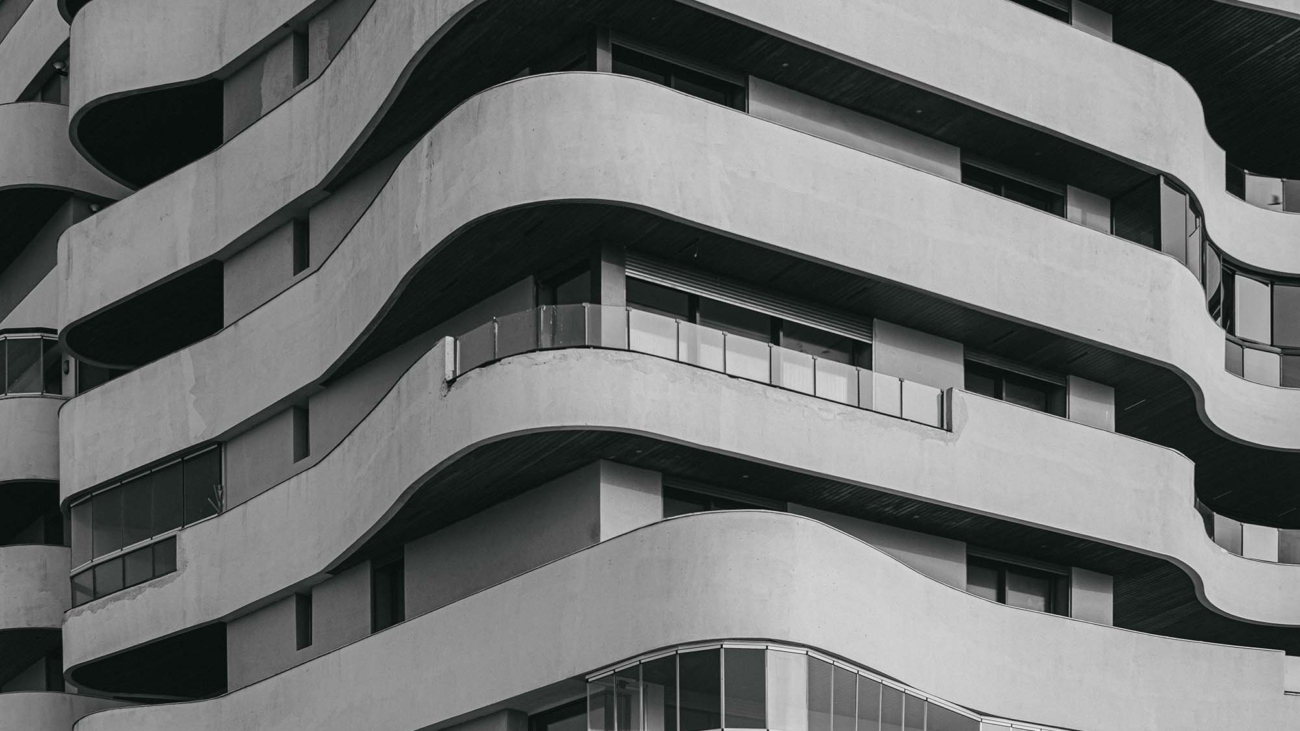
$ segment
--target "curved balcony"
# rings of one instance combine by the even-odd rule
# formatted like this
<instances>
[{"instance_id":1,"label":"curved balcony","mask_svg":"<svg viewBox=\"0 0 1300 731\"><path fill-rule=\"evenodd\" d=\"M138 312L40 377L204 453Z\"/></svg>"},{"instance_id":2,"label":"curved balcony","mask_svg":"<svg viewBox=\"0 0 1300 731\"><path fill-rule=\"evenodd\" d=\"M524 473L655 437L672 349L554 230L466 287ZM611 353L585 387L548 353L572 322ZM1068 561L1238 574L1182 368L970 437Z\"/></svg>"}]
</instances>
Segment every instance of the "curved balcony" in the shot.
<instances>
[{"instance_id":1,"label":"curved balcony","mask_svg":"<svg viewBox=\"0 0 1300 731\"><path fill-rule=\"evenodd\" d=\"M1171 565L1184 569L1173 584L1145 583L1165 600L1190 604L1176 618L1116 617L1152 631L1179 632L1179 622L1192 618L1214 639L1241 644L1288 645L1294 633L1245 623L1300 625L1300 568L1233 557L1207 539L1192 496L1192 463L1169 450L994 400L953 391L951 432L645 354L602 350L566 350L514 356L455 378L451 346L439 345L415 363L343 442L309 469L212 519L176 534L177 571L134 590L126 602L109 597L70 611L65 622L65 648L72 671L102 658L247 611L338 566L405 509L455 513L456 495L481 494L498 481L485 451L481 470L461 461L490 445L531 434L572 435L575 428L611 435L649 435L657 444L694 445L694 449L776 467L771 484L798 484L796 474L829 479L845 500L872 489L1050 531L1039 543L1086 537L1139 572ZM600 441L591 452L561 453L558 443L548 450L558 462L580 464L617 453L637 464L632 445L622 451ZM464 473L484 475L482 487L441 481ZM1051 500L1043 499L1043 474L1055 475ZM490 499L506 499L498 487ZM1193 610L1199 600L1211 609Z\"/></svg>"},{"instance_id":2,"label":"curved balcony","mask_svg":"<svg viewBox=\"0 0 1300 731\"><path fill-rule=\"evenodd\" d=\"M79 731L221 728L231 717L256 718L264 731L300 728L305 721L321 731L363 728L384 731L424 727L509 704L523 695L654 650L707 639L743 638L819 648L962 706L1066 728L1179 729L1203 726L1281 728L1293 719L1297 704L1283 693L1283 654L1173 640L1003 606L960 592L914 572L882 552L815 521L776 513L734 512L691 516L661 522L589 548L230 694L201 702L116 710L93 715L80 722Z\"/></svg>"},{"instance_id":3,"label":"curved balcony","mask_svg":"<svg viewBox=\"0 0 1300 731\"><path fill-rule=\"evenodd\" d=\"M0 716L10 728L26 731L70 731L76 722L89 714L124 705L117 701L67 693L51 692L12 692L0 694Z\"/></svg>"},{"instance_id":4,"label":"curved balcony","mask_svg":"<svg viewBox=\"0 0 1300 731\"><path fill-rule=\"evenodd\" d=\"M69 549L62 546L18 545L0 547L0 584L6 588L0 595L0 630L41 629L58 630L62 623L62 616L69 606L68 574Z\"/></svg>"},{"instance_id":5,"label":"curved balcony","mask_svg":"<svg viewBox=\"0 0 1300 731\"><path fill-rule=\"evenodd\" d=\"M528 204L585 200L635 208L832 265L841 270L897 283L1054 332L1082 334L1139 360L1168 364L1196 386L1197 405L1213 425L1244 441L1294 450L1299 444L1292 393L1245 382L1223 371L1221 330L1203 313L1200 285L1180 264L1139 247L957 184L632 79L596 74L564 74L520 80L491 90L453 114L404 159L366 213L321 268L218 334L76 399L63 412L64 499L207 441L221 440L268 407L331 375L376 328L415 270L437 251L490 244L455 235L479 221ZM115 419L129 411L141 424L129 444L113 435ZM276 359L272 369L236 356L250 351ZM446 202L437 217L418 203L429 195ZM423 182L430 159L451 175ZM893 246L897 232L907 230L915 246ZM797 184L818 192L813 197L788 195ZM584 128L583 146L559 143ZM608 160L619 160L618 180L608 180ZM709 145L705 141L725 132L730 145ZM519 241L517 251L546 252ZM410 336L389 339L389 348Z\"/></svg>"},{"instance_id":6,"label":"curved balcony","mask_svg":"<svg viewBox=\"0 0 1300 731\"><path fill-rule=\"evenodd\" d=\"M8 398L0 398L0 482L57 481L59 476L58 411L65 401L61 398L32 396L16 396Z\"/></svg>"},{"instance_id":7,"label":"curved balcony","mask_svg":"<svg viewBox=\"0 0 1300 731\"><path fill-rule=\"evenodd\" d=\"M69 29L67 23L58 15L57 0L32 0L8 33L0 37L0 104L16 102L26 90L28 85L40 74L60 46L68 40Z\"/></svg>"}]
</instances>

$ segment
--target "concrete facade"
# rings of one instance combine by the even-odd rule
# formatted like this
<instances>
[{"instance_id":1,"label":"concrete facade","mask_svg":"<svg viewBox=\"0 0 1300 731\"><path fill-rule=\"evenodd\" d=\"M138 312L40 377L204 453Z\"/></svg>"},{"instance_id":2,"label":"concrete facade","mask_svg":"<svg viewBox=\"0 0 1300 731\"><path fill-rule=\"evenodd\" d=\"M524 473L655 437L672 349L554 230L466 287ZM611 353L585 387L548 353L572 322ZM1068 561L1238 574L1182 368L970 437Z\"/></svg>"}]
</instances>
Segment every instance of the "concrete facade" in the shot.
<instances>
[{"instance_id":1,"label":"concrete facade","mask_svg":"<svg viewBox=\"0 0 1300 731\"><path fill-rule=\"evenodd\" d=\"M1300 279L1300 221L1238 198L1231 177L1251 125L1225 114L1200 65L1161 62L1124 44L1176 22L1163 0L1129 0L1156 20L1100 2L1026 3L1001 0L657 0L642 4L587 0L0 0L0 211L16 212L0 250L0 727L79 731L245 728L402 731L615 731L593 707L601 673L722 642L835 661L984 728L1083 729L1292 728L1300 716L1300 527L1283 476L1300 446L1300 342L1287 346L1289 286ZM1246 68L1300 39L1300 0L1188 0L1191 15L1232 5ZM1177 226L1197 222L1223 259L1219 270L1272 278L1269 318L1247 319L1253 301L1207 299L1205 253L1193 266L1167 255ZM756 727L798 731L771 714L811 712L813 675L795 672ZM1225 452L1278 465L1272 480L1222 487ZM1235 376L1222 321L1258 334ZM1261 94L1295 94L1287 69L1257 67ZM1148 183L1179 191L1185 209L1142 208ZM635 731L661 731L650 680Z\"/></svg>"}]
</instances>

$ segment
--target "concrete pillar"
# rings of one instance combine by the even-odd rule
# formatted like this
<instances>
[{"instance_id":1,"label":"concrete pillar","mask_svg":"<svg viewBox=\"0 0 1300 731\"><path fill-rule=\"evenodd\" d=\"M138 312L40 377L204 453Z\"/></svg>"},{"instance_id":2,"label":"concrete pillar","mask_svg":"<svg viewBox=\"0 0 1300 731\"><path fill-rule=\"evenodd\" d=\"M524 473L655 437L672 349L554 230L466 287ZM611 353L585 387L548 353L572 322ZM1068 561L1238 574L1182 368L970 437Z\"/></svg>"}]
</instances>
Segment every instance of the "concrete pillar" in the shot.
<instances>
[{"instance_id":1,"label":"concrete pillar","mask_svg":"<svg viewBox=\"0 0 1300 731\"><path fill-rule=\"evenodd\" d=\"M593 254L591 264L591 302L602 305L601 309L591 312L594 321L589 323L589 333L599 333L599 342L603 347L625 349L628 345L627 318L624 310L627 306L626 283L626 252L622 246L607 244L599 247Z\"/></svg>"},{"instance_id":2,"label":"concrete pillar","mask_svg":"<svg viewBox=\"0 0 1300 731\"><path fill-rule=\"evenodd\" d=\"M1279 559L1279 529L1271 527L1247 524L1243 524L1242 535L1242 553L1244 557L1277 563Z\"/></svg>"},{"instance_id":3,"label":"concrete pillar","mask_svg":"<svg viewBox=\"0 0 1300 731\"><path fill-rule=\"evenodd\" d=\"M964 388L964 346L960 343L876 319L873 328L873 370L880 373L931 386L941 389Z\"/></svg>"},{"instance_id":4,"label":"concrete pillar","mask_svg":"<svg viewBox=\"0 0 1300 731\"><path fill-rule=\"evenodd\" d=\"M1070 375L1067 379L1067 418L1074 421L1113 432L1115 428L1115 395L1113 387L1107 386Z\"/></svg>"},{"instance_id":5,"label":"concrete pillar","mask_svg":"<svg viewBox=\"0 0 1300 731\"><path fill-rule=\"evenodd\" d=\"M1075 618L1100 624L1113 625L1114 586L1112 576L1075 567L1071 569L1070 594L1070 616Z\"/></svg>"},{"instance_id":6,"label":"concrete pillar","mask_svg":"<svg viewBox=\"0 0 1300 731\"><path fill-rule=\"evenodd\" d=\"M602 460L599 465L600 513L600 540L604 541L648 524L656 522L663 518L662 474L656 472Z\"/></svg>"}]
</instances>

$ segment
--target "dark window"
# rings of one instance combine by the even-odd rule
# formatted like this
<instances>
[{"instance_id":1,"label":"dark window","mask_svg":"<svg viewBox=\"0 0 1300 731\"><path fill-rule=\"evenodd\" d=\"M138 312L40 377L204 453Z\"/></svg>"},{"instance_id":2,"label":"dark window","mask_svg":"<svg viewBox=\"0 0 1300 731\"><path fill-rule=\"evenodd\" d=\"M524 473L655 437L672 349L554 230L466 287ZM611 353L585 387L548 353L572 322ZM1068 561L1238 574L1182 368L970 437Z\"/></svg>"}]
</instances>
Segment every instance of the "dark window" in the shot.
<instances>
[{"instance_id":1,"label":"dark window","mask_svg":"<svg viewBox=\"0 0 1300 731\"><path fill-rule=\"evenodd\" d=\"M612 50L612 69L613 73L631 76L674 88L687 94L715 103L743 110L745 106L745 90L743 86L672 62L615 44Z\"/></svg>"},{"instance_id":2,"label":"dark window","mask_svg":"<svg viewBox=\"0 0 1300 731\"><path fill-rule=\"evenodd\" d=\"M766 686L765 651L760 649L748 649L728 648L724 650L725 670L725 694L726 728L766 728Z\"/></svg>"},{"instance_id":3,"label":"dark window","mask_svg":"<svg viewBox=\"0 0 1300 731\"><path fill-rule=\"evenodd\" d=\"M1065 389L1062 385L967 360L965 377L966 391L1006 401L1017 405L1060 416L1065 416Z\"/></svg>"},{"instance_id":4,"label":"dark window","mask_svg":"<svg viewBox=\"0 0 1300 731\"><path fill-rule=\"evenodd\" d=\"M808 731L832 731L832 722L833 666L829 663L809 656L807 668L808 678L807 700L808 704Z\"/></svg>"},{"instance_id":5,"label":"dark window","mask_svg":"<svg viewBox=\"0 0 1300 731\"><path fill-rule=\"evenodd\" d=\"M172 537L153 544L154 573L155 577L163 576L176 570L176 539Z\"/></svg>"},{"instance_id":6,"label":"dark window","mask_svg":"<svg viewBox=\"0 0 1300 731\"><path fill-rule=\"evenodd\" d=\"M294 595L295 607L296 647L301 650L312 645L313 639L313 628L312 595L299 593Z\"/></svg>"},{"instance_id":7,"label":"dark window","mask_svg":"<svg viewBox=\"0 0 1300 731\"><path fill-rule=\"evenodd\" d=\"M770 342L772 338L772 318L767 315L723 302L701 297L699 301L699 324L731 334L766 342Z\"/></svg>"},{"instance_id":8,"label":"dark window","mask_svg":"<svg viewBox=\"0 0 1300 731\"><path fill-rule=\"evenodd\" d=\"M151 475L147 473L122 484L117 490L122 494L124 526L124 545L129 546L151 538L154 534L153 507L153 499L151 485Z\"/></svg>"},{"instance_id":9,"label":"dark window","mask_svg":"<svg viewBox=\"0 0 1300 731\"><path fill-rule=\"evenodd\" d=\"M292 84L296 86L306 81L309 75L309 47L307 34L302 32L294 32L291 37L292 67Z\"/></svg>"},{"instance_id":10,"label":"dark window","mask_svg":"<svg viewBox=\"0 0 1300 731\"><path fill-rule=\"evenodd\" d=\"M929 703L926 716L926 731L980 731L981 725L978 720L933 703Z\"/></svg>"},{"instance_id":11,"label":"dark window","mask_svg":"<svg viewBox=\"0 0 1300 731\"><path fill-rule=\"evenodd\" d=\"M1300 388L1300 355L1283 355L1281 358L1281 364L1280 385L1284 387L1295 388Z\"/></svg>"},{"instance_id":12,"label":"dark window","mask_svg":"<svg viewBox=\"0 0 1300 731\"><path fill-rule=\"evenodd\" d=\"M734 499L706 494L678 488L667 487L663 489L664 501L664 517L668 518L681 515L718 510L761 509L770 509L770 506Z\"/></svg>"},{"instance_id":13,"label":"dark window","mask_svg":"<svg viewBox=\"0 0 1300 731\"><path fill-rule=\"evenodd\" d=\"M1292 286L1275 284L1272 289L1273 296L1272 317L1273 345L1300 347L1300 286Z\"/></svg>"},{"instance_id":14,"label":"dark window","mask_svg":"<svg viewBox=\"0 0 1300 731\"><path fill-rule=\"evenodd\" d=\"M292 244L293 274L296 275L307 269L310 265L310 234L309 221L299 219L293 221L291 234Z\"/></svg>"},{"instance_id":15,"label":"dark window","mask_svg":"<svg viewBox=\"0 0 1300 731\"><path fill-rule=\"evenodd\" d=\"M962 163L962 182L971 186L1058 216L1065 216L1065 198L1062 193L1016 179L970 163Z\"/></svg>"},{"instance_id":16,"label":"dark window","mask_svg":"<svg viewBox=\"0 0 1300 731\"><path fill-rule=\"evenodd\" d=\"M1223 268L1219 254L1213 246L1207 246L1205 252L1205 267L1204 280L1207 308L1211 319L1222 326L1224 317Z\"/></svg>"},{"instance_id":17,"label":"dark window","mask_svg":"<svg viewBox=\"0 0 1300 731\"><path fill-rule=\"evenodd\" d=\"M293 447L293 461L297 462L308 457L310 453L309 428L309 412L306 406L292 407L291 411Z\"/></svg>"},{"instance_id":18,"label":"dark window","mask_svg":"<svg viewBox=\"0 0 1300 731\"><path fill-rule=\"evenodd\" d=\"M821 359L849 364L860 365L864 359L863 353L867 353L865 360L869 364L870 345L858 342L850 338L787 320L781 322L781 335L779 346L805 353Z\"/></svg>"},{"instance_id":19,"label":"dark window","mask_svg":"<svg viewBox=\"0 0 1300 731\"><path fill-rule=\"evenodd\" d=\"M154 576L153 546L147 546L142 549L130 552L124 556L125 574L124 587L130 587L151 580Z\"/></svg>"},{"instance_id":20,"label":"dark window","mask_svg":"<svg viewBox=\"0 0 1300 731\"><path fill-rule=\"evenodd\" d=\"M1116 197L1112 201L1112 229L1115 235L1149 248L1159 248L1157 238L1159 223L1158 217L1160 204L1160 178L1155 176Z\"/></svg>"},{"instance_id":21,"label":"dark window","mask_svg":"<svg viewBox=\"0 0 1300 731\"><path fill-rule=\"evenodd\" d=\"M589 303L592 298L592 288L590 272L587 268L576 271L571 271L556 278L550 286L550 304L560 305Z\"/></svg>"},{"instance_id":22,"label":"dark window","mask_svg":"<svg viewBox=\"0 0 1300 731\"><path fill-rule=\"evenodd\" d=\"M630 307L688 321L692 319L691 295L674 289L636 279L631 278L627 280L627 302Z\"/></svg>"},{"instance_id":23,"label":"dark window","mask_svg":"<svg viewBox=\"0 0 1300 731\"><path fill-rule=\"evenodd\" d=\"M377 632L404 621L404 559L399 553L383 559L378 559L372 564L371 589L372 632Z\"/></svg>"},{"instance_id":24,"label":"dark window","mask_svg":"<svg viewBox=\"0 0 1300 731\"><path fill-rule=\"evenodd\" d=\"M128 372L127 369L118 369L103 367L82 362L77 364L77 394L82 393L108 382Z\"/></svg>"},{"instance_id":25,"label":"dark window","mask_svg":"<svg viewBox=\"0 0 1300 731\"><path fill-rule=\"evenodd\" d=\"M83 565L92 559L92 500L84 500L71 507L71 563L74 567Z\"/></svg>"},{"instance_id":26,"label":"dark window","mask_svg":"<svg viewBox=\"0 0 1300 731\"><path fill-rule=\"evenodd\" d=\"M905 716L904 727L905 731L925 731L925 713L927 704L925 700L916 696L905 694Z\"/></svg>"},{"instance_id":27,"label":"dark window","mask_svg":"<svg viewBox=\"0 0 1300 731\"><path fill-rule=\"evenodd\" d=\"M967 592L1004 604L1048 613L1067 614L1068 579L1066 575L973 556L968 558L967 569Z\"/></svg>"},{"instance_id":28,"label":"dark window","mask_svg":"<svg viewBox=\"0 0 1300 731\"><path fill-rule=\"evenodd\" d=\"M123 569L123 561L121 556L100 564L94 568L95 596L100 597L119 591L124 588Z\"/></svg>"},{"instance_id":29,"label":"dark window","mask_svg":"<svg viewBox=\"0 0 1300 731\"><path fill-rule=\"evenodd\" d=\"M45 657L44 668L45 672L44 687L46 691L55 692L64 692L62 657L61 649L49 652Z\"/></svg>"},{"instance_id":30,"label":"dark window","mask_svg":"<svg viewBox=\"0 0 1300 731\"><path fill-rule=\"evenodd\" d=\"M585 700L579 700L532 716L529 720L529 731L588 731L587 718L587 704Z\"/></svg>"},{"instance_id":31,"label":"dark window","mask_svg":"<svg viewBox=\"0 0 1300 731\"><path fill-rule=\"evenodd\" d=\"M121 548L125 545L124 538L121 490L111 489L97 494L92 498L93 520L93 542L94 556L99 557Z\"/></svg>"},{"instance_id":32,"label":"dark window","mask_svg":"<svg viewBox=\"0 0 1300 731\"><path fill-rule=\"evenodd\" d=\"M72 606L79 606L94 599L94 585L93 570L88 570L79 573L73 576L71 581L72 587Z\"/></svg>"},{"instance_id":33,"label":"dark window","mask_svg":"<svg viewBox=\"0 0 1300 731\"><path fill-rule=\"evenodd\" d=\"M641 690L640 677L641 665L639 664L617 671L614 676L615 701L615 728L619 731L642 731L642 723L643 719L641 703Z\"/></svg>"},{"instance_id":34,"label":"dark window","mask_svg":"<svg viewBox=\"0 0 1300 731\"><path fill-rule=\"evenodd\" d=\"M1069 0L1011 0L1013 2L1063 22L1071 23L1071 12Z\"/></svg>"},{"instance_id":35,"label":"dark window","mask_svg":"<svg viewBox=\"0 0 1300 731\"><path fill-rule=\"evenodd\" d=\"M183 489L184 481L182 462L178 461L155 470L150 476L153 483L153 514L155 534L163 533L184 525Z\"/></svg>"},{"instance_id":36,"label":"dark window","mask_svg":"<svg viewBox=\"0 0 1300 731\"><path fill-rule=\"evenodd\" d=\"M1243 346L1237 343L1230 341L1225 341L1225 368L1229 373L1239 376L1244 376L1244 353Z\"/></svg>"},{"instance_id":37,"label":"dark window","mask_svg":"<svg viewBox=\"0 0 1300 731\"><path fill-rule=\"evenodd\" d=\"M183 462L184 500L184 521L187 525L220 512L223 507L221 477L221 449L211 449L188 459Z\"/></svg>"},{"instance_id":38,"label":"dark window","mask_svg":"<svg viewBox=\"0 0 1300 731\"><path fill-rule=\"evenodd\" d=\"M42 338L10 338L5 341L6 351L6 393L13 394L40 393L44 382L42 356Z\"/></svg>"},{"instance_id":39,"label":"dark window","mask_svg":"<svg viewBox=\"0 0 1300 731\"><path fill-rule=\"evenodd\" d=\"M680 719L681 731L710 731L721 728L721 691L720 650L714 649L681 653L679 657L680 703Z\"/></svg>"},{"instance_id":40,"label":"dark window","mask_svg":"<svg viewBox=\"0 0 1300 731\"><path fill-rule=\"evenodd\" d=\"M858 707L857 711L858 723L858 731L879 731L880 727L881 707L881 691L882 685L877 681L864 677L860 677L858 683Z\"/></svg>"},{"instance_id":41,"label":"dark window","mask_svg":"<svg viewBox=\"0 0 1300 731\"><path fill-rule=\"evenodd\" d=\"M671 655L644 663L642 667L642 681L644 689L644 697L646 721L646 731L676 731L678 707L677 698L677 655ZM576 731L586 731L584 728Z\"/></svg>"},{"instance_id":42,"label":"dark window","mask_svg":"<svg viewBox=\"0 0 1300 731\"><path fill-rule=\"evenodd\" d=\"M57 340L51 339L43 339L42 367L43 375L43 389L46 394L62 395L62 374L63 356L62 349Z\"/></svg>"}]
</instances>

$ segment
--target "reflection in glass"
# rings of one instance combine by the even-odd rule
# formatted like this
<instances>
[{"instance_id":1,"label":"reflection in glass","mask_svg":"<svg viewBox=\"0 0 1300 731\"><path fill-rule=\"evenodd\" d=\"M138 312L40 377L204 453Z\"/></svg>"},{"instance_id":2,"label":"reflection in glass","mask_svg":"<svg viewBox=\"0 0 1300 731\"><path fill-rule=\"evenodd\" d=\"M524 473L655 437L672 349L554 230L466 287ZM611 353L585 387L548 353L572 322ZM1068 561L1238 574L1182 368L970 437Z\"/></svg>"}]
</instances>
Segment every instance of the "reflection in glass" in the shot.
<instances>
[{"instance_id":1,"label":"reflection in glass","mask_svg":"<svg viewBox=\"0 0 1300 731\"><path fill-rule=\"evenodd\" d=\"M857 711L858 723L857 731L879 731L880 727L881 701L881 685L878 681L865 677L860 677L858 685L858 707Z\"/></svg>"},{"instance_id":2,"label":"reflection in glass","mask_svg":"<svg viewBox=\"0 0 1300 731\"><path fill-rule=\"evenodd\" d=\"M808 731L832 731L832 701L833 665L824 661L809 657L808 662Z\"/></svg>"},{"instance_id":3,"label":"reflection in glass","mask_svg":"<svg viewBox=\"0 0 1300 731\"><path fill-rule=\"evenodd\" d=\"M1006 604L1041 612L1050 611L1050 599L1052 582L1046 577L1039 575L1032 575L1011 570L1007 570L1006 575Z\"/></svg>"},{"instance_id":4,"label":"reflection in glass","mask_svg":"<svg viewBox=\"0 0 1300 731\"><path fill-rule=\"evenodd\" d=\"M1187 225L1188 199L1186 194L1174 188L1166 181L1162 181L1160 199L1160 225L1161 251L1172 256L1180 262L1187 263L1186 247L1188 234Z\"/></svg>"},{"instance_id":5,"label":"reflection in glass","mask_svg":"<svg viewBox=\"0 0 1300 731\"><path fill-rule=\"evenodd\" d=\"M929 703L926 715L926 731L980 731L981 724L977 719L967 716L935 703Z\"/></svg>"},{"instance_id":6,"label":"reflection in glass","mask_svg":"<svg viewBox=\"0 0 1300 731\"><path fill-rule=\"evenodd\" d=\"M1300 286L1291 286L1277 284L1273 285L1273 305L1272 309L1273 323L1272 344L1280 346L1291 346L1300 347Z\"/></svg>"},{"instance_id":7,"label":"reflection in glass","mask_svg":"<svg viewBox=\"0 0 1300 731\"><path fill-rule=\"evenodd\" d=\"M114 488L97 494L92 498L93 518L93 538L94 556L98 557L124 547L124 538L122 508L122 493Z\"/></svg>"},{"instance_id":8,"label":"reflection in glass","mask_svg":"<svg viewBox=\"0 0 1300 731\"><path fill-rule=\"evenodd\" d=\"M51 339L44 339L42 356L43 364L42 368L43 374L43 389L46 394L62 395L62 350L57 340Z\"/></svg>"},{"instance_id":9,"label":"reflection in glass","mask_svg":"<svg viewBox=\"0 0 1300 731\"><path fill-rule=\"evenodd\" d=\"M1269 343L1272 317L1271 312L1271 296L1269 284L1236 273L1234 277L1235 296L1234 309L1234 328L1233 333L1240 337L1262 343Z\"/></svg>"},{"instance_id":10,"label":"reflection in glass","mask_svg":"<svg viewBox=\"0 0 1300 731\"><path fill-rule=\"evenodd\" d=\"M997 568L968 561L967 572L967 592L994 601L1000 601L1000 574Z\"/></svg>"},{"instance_id":11,"label":"reflection in glass","mask_svg":"<svg viewBox=\"0 0 1300 731\"><path fill-rule=\"evenodd\" d=\"M80 566L92 559L92 518L91 511L92 501L85 500L72 506L71 511L71 566Z\"/></svg>"},{"instance_id":12,"label":"reflection in glass","mask_svg":"<svg viewBox=\"0 0 1300 731\"><path fill-rule=\"evenodd\" d=\"M857 703L856 694L858 674L845 668L835 666L834 671L833 696L833 731L855 731L857 711Z\"/></svg>"},{"instance_id":13,"label":"reflection in glass","mask_svg":"<svg viewBox=\"0 0 1300 731\"><path fill-rule=\"evenodd\" d=\"M725 698L724 696L725 728L766 728L765 650L759 649L725 648L724 655Z\"/></svg>"},{"instance_id":14,"label":"reflection in glass","mask_svg":"<svg viewBox=\"0 0 1300 731\"><path fill-rule=\"evenodd\" d=\"M164 575L176 570L176 537L171 537L152 545L155 577Z\"/></svg>"},{"instance_id":15,"label":"reflection in glass","mask_svg":"<svg viewBox=\"0 0 1300 731\"><path fill-rule=\"evenodd\" d=\"M1244 361L1243 347L1239 344L1229 341L1225 341L1225 368L1228 372L1238 376L1242 376L1244 372Z\"/></svg>"},{"instance_id":16,"label":"reflection in glass","mask_svg":"<svg viewBox=\"0 0 1300 731\"><path fill-rule=\"evenodd\" d=\"M1224 313L1223 309L1224 303L1222 287L1223 277L1223 268L1217 249L1211 246L1206 248L1205 273L1204 283L1206 291L1207 307L1212 320L1223 326Z\"/></svg>"},{"instance_id":17,"label":"reflection in glass","mask_svg":"<svg viewBox=\"0 0 1300 731\"><path fill-rule=\"evenodd\" d=\"M142 549L130 552L124 557L125 573L125 586L130 587L144 582L153 578L153 551L152 546L147 546Z\"/></svg>"},{"instance_id":18,"label":"reflection in glass","mask_svg":"<svg viewBox=\"0 0 1300 731\"><path fill-rule=\"evenodd\" d=\"M629 346L631 350L674 360L678 359L678 337L676 320L657 314L632 309L628 311L629 323Z\"/></svg>"},{"instance_id":19,"label":"reflection in glass","mask_svg":"<svg viewBox=\"0 0 1300 731\"><path fill-rule=\"evenodd\" d=\"M612 675L588 683L588 731L616 731L614 720L615 703L614 698L614 679Z\"/></svg>"},{"instance_id":20,"label":"reflection in glass","mask_svg":"<svg viewBox=\"0 0 1300 731\"><path fill-rule=\"evenodd\" d=\"M905 718L904 727L905 731L925 731L925 723L926 701L919 697L909 694L905 694Z\"/></svg>"},{"instance_id":21,"label":"reflection in glass","mask_svg":"<svg viewBox=\"0 0 1300 731\"><path fill-rule=\"evenodd\" d=\"M677 655L670 655L642 664L643 701L645 709L645 731L677 731Z\"/></svg>"},{"instance_id":22,"label":"reflection in glass","mask_svg":"<svg viewBox=\"0 0 1300 731\"><path fill-rule=\"evenodd\" d=\"M78 606L94 599L93 580L93 570L88 570L72 576L72 606Z\"/></svg>"},{"instance_id":23,"label":"reflection in glass","mask_svg":"<svg viewBox=\"0 0 1300 731\"><path fill-rule=\"evenodd\" d=\"M1280 357L1277 353L1246 347L1243 354L1243 377L1253 382L1271 386L1280 386Z\"/></svg>"},{"instance_id":24,"label":"reflection in glass","mask_svg":"<svg viewBox=\"0 0 1300 731\"><path fill-rule=\"evenodd\" d=\"M808 731L808 709L807 698L808 676L806 655L770 650L767 653L767 684L766 689L768 726L774 731Z\"/></svg>"},{"instance_id":25,"label":"reflection in glass","mask_svg":"<svg viewBox=\"0 0 1300 731\"><path fill-rule=\"evenodd\" d=\"M1285 355L1281 357L1280 385L1284 387L1295 388L1300 388L1300 355Z\"/></svg>"},{"instance_id":26,"label":"reflection in glass","mask_svg":"<svg viewBox=\"0 0 1300 731\"><path fill-rule=\"evenodd\" d=\"M881 712L881 731L902 731L903 727L904 693L900 690L884 685L882 689Z\"/></svg>"},{"instance_id":27,"label":"reflection in glass","mask_svg":"<svg viewBox=\"0 0 1300 731\"><path fill-rule=\"evenodd\" d=\"M153 533L157 535L179 527L183 524L183 469L182 462L178 461L155 470L150 476L152 481L153 517L154 522Z\"/></svg>"},{"instance_id":28,"label":"reflection in glass","mask_svg":"<svg viewBox=\"0 0 1300 731\"><path fill-rule=\"evenodd\" d=\"M104 596L119 591L123 588L123 559L119 557L98 565L93 569L95 585L96 596Z\"/></svg>"},{"instance_id":29,"label":"reflection in glass","mask_svg":"<svg viewBox=\"0 0 1300 731\"><path fill-rule=\"evenodd\" d=\"M152 496L150 474L145 474L122 484L118 489L122 492L124 544L128 546L153 537Z\"/></svg>"},{"instance_id":30,"label":"reflection in glass","mask_svg":"<svg viewBox=\"0 0 1300 731\"><path fill-rule=\"evenodd\" d=\"M642 731L642 698L640 680L640 672L641 666L639 664L616 672L614 677L615 697L615 719L617 731Z\"/></svg>"},{"instance_id":31,"label":"reflection in glass","mask_svg":"<svg viewBox=\"0 0 1300 731\"><path fill-rule=\"evenodd\" d=\"M185 460L183 464L184 496L184 522L189 524L220 512L222 508L221 483L221 449L211 449L200 454Z\"/></svg>"},{"instance_id":32,"label":"reflection in glass","mask_svg":"<svg viewBox=\"0 0 1300 731\"><path fill-rule=\"evenodd\" d=\"M709 731L720 728L721 720L720 699L721 695L720 650L714 649L680 653L679 658L679 699L681 731Z\"/></svg>"},{"instance_id":33,"label":"reflection in glass","mask_svg":"<svg viewBox=\"0 0 1300 731\"><path fill-rule=\"evenodd\" d=\"M41 392L44 380L42 366L42 338L10 338L5 341L6 353L6 393L11 394L37 394Z\"/></svg>"}]
</instances>

